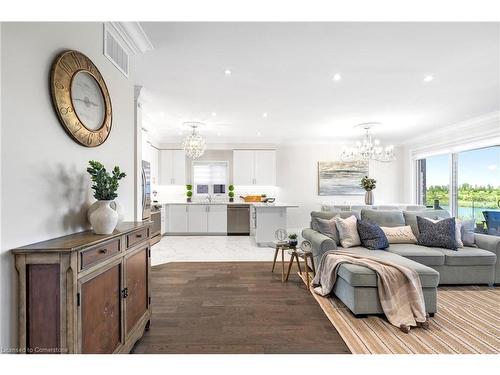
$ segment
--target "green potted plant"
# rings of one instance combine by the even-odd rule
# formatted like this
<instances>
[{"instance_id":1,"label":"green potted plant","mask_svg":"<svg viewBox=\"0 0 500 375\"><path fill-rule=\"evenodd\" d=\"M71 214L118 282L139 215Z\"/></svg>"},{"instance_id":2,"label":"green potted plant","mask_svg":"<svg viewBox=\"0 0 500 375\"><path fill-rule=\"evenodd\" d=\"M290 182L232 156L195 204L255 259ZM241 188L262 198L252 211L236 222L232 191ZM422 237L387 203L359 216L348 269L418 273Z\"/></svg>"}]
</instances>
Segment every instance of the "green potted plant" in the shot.
<instances>
[{"instance_id":1,"label":"green potted plant","mask_svg":"<svg viewBox=\"0 0 500 375\"><path fill-rule=\"evenodd\" d=\"M292 233L288 235L289 243L290 246L292 247L296 247L298 243L298 239L297 241L298 235L296 233Z\"/></svg>"},{"instance_id":2,"label":"green potted plant","mask_svg":"<svg viewBox=\"0 0 500 375\"><path fill-rule=\"evenodd\" d=\"M88 215L89 220L96 234L111 234L118 224L119 218L118 206L114 200L117 196L116 192L119 186L119 181L127 175L120 171L119 167L115 166L111 174L107 172L103 164L97 161L91 160L86 171L91 175L92 185L91 187L94 192L94 198L98 200L89 208ZM114 208L111 206L114 202Z\"/></svg>"},{"instance_id":3,"label":"green potted plant","mask_svg":"<svg viewBox=\"0 0 500 375\"><path fill-rule=\"evenodd\" d=\"M228 194L229 198L229 202L234 202L234 187L232 184L228 186L229 193Z\"/></svg>"},{"instance_id":4,"label":"green potted plant","mask_svg":"<svg viewBox=\"0 0 500 375\"><path fill-rule=\"evenodd\" d=\"M187 184L186 186L187 192L186 190L187 202L191 202L192 201L192 197L193 193L192 190L192 186L191 184Z\"/></svg>"},{"instance_id":5,"label":"green potted plant","mask_svg":"<svg viewBox=\"0 0 500 375\"><path fill-rule=\"evenodd\" d=\"M360 185L365 191L365 204L368 205L373 205L374 201L373 192L372 190L374 190L376 186L376 180L367 176L366 176L362 178Z\"/></svg>"}]
</instances>

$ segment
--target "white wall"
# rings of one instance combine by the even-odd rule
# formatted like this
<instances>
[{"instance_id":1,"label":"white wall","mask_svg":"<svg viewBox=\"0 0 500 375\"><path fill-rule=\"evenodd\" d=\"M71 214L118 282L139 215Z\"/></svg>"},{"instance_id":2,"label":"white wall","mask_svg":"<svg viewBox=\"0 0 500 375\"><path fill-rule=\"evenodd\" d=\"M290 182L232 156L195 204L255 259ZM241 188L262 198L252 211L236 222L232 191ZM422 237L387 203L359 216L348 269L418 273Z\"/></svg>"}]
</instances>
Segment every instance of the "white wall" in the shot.
<instances>
[{"instance_id":1,"label":"white wall","mask_svg":"<svg viewBox=\"0 0 500 375\"><path fill-rule=\"evenodd\" d=\"M128 175L120 184L118 199L125 209L126 221L134 218L134 102L133 77L127 79L103 55L103 25L99 23L3 23L1 37L1 76L2 94L1 185L1 297L0 301L1 317L1 347L16 346L16 327L15 274L13 262L9 249L19 246L87 229L86 208L91 201L90 181L85 170L89 159L101 160L108 168L118 164ZM99 69L103 76L110 92L113 108L113 127L108 139L102 146L95 148L82 147L69 138L60 124L52 107L49 85L49 74L52 61L63 49L76 49L87 55Z\"/></svg>"},{"instance_id":2,"label":"white wall","mask_svg":"<svg viewBox=\"0 0 500 375\"><path fill-rule=\"evenodd\" d=\"M304 228L309 226L310 212L320 210L321 204L364 204L364 196L318 196L318 161L333 161L340 160L341 146L333 144L298 144L300 145L280 146L277 150L277 179L280 200L287 203L300 205L300 208L290 208L288 218L288 229L299 232ZM405 203L403 199L402 176L402 153L400 149L396 148L397 161L389 163L370 162L369 169L369 175L377 180L377 186L374 192L375 204Z\"/></svg>"}]
</instances>

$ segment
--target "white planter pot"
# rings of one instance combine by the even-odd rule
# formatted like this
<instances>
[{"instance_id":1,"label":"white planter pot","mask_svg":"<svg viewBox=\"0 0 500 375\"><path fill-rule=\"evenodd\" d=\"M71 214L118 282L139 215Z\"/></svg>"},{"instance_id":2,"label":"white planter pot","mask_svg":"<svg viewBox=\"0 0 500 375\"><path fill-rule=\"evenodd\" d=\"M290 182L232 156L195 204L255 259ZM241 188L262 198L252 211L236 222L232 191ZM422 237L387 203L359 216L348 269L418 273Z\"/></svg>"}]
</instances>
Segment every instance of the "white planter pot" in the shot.
<instances>
[{"instance_id":1,"label":"white planter pot","mask_svg":"<svg viewBox=\"0 0 500 375\"><path fill-rule=\"evenodd\" d=\"M124 218L124 211L122 206L116 201L110 201L110 207L118 213L118 219L117 226L121 224L123 222ZM97 209L99 201L95 201L88 209L87 214L88 221L90 222L90 217L91 213L95 211Z\"/></svg>"},{"instance_id":2,"label":"white planter pot","mask_svg":"<svg viewBox=\"0 0 500 375\"><path fill-rule=\"evenodd\" d=\"M96 201L96 207L93 211L89 216L89 220L96 234L111 234L117 226L118 220L118 213L109 205L114 201Z\"/></svg>"}]
</instances>

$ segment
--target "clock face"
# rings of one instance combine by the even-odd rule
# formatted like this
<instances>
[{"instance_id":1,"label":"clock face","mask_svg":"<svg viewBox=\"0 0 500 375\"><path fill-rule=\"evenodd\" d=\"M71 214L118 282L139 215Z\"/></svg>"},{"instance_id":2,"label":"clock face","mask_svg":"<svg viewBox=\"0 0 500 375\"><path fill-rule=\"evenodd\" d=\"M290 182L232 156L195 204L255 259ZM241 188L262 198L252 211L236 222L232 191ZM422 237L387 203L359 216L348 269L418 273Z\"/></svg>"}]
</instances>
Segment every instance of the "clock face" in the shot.
<instances>
[{"instance_id":1,"label":"clock face","mask_svg":"<svg viewBox=\"0 0 500 375\"><path fill-rule=\"evenodd\" d=\"M53 63L51 73L51 90L54 107L61 123L66 131L75 142L87 147L96 147L105 142L111 130L112 118L112 110L109 92L102 76L97 68L88 57L77 51L67 51L60 54Z\"/></svg>"},{"instance_id":2,"label":"clock face","mask_svg":"<svg viewBox=\"0 0 500 375\"><path fill-rule=\"evenodd\" d=\"M76 114L82 123L84 123L86 128L90 130L95 130L100 128L103 123L105 112L105 107L104 98L97 82L90 74L84 71L79 71L73 78L71 86L71 94L73 106Z\"/></svg>"}]
</instances>

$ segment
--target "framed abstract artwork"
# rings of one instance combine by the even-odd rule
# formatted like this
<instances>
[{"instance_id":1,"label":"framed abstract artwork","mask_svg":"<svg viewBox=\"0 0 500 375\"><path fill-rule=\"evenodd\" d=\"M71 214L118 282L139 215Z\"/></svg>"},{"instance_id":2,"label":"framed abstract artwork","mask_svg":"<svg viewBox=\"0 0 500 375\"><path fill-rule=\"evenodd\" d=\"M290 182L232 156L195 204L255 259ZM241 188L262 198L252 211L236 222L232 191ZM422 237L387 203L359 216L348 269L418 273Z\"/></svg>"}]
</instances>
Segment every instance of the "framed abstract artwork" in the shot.
<instances>
[{"instance_id":1,"label":"framed abstract artwork","mask_svg":"<svg viewBox=\"0 0 500 375\"><path fill-rule=\"evenodd\" d=\"M368 174L368 161L345 162L341 161L318 162L318 195L322 196L339 195L364 195L365 191L360 186L361 179Z\"/></svg>"}]
</instances>

